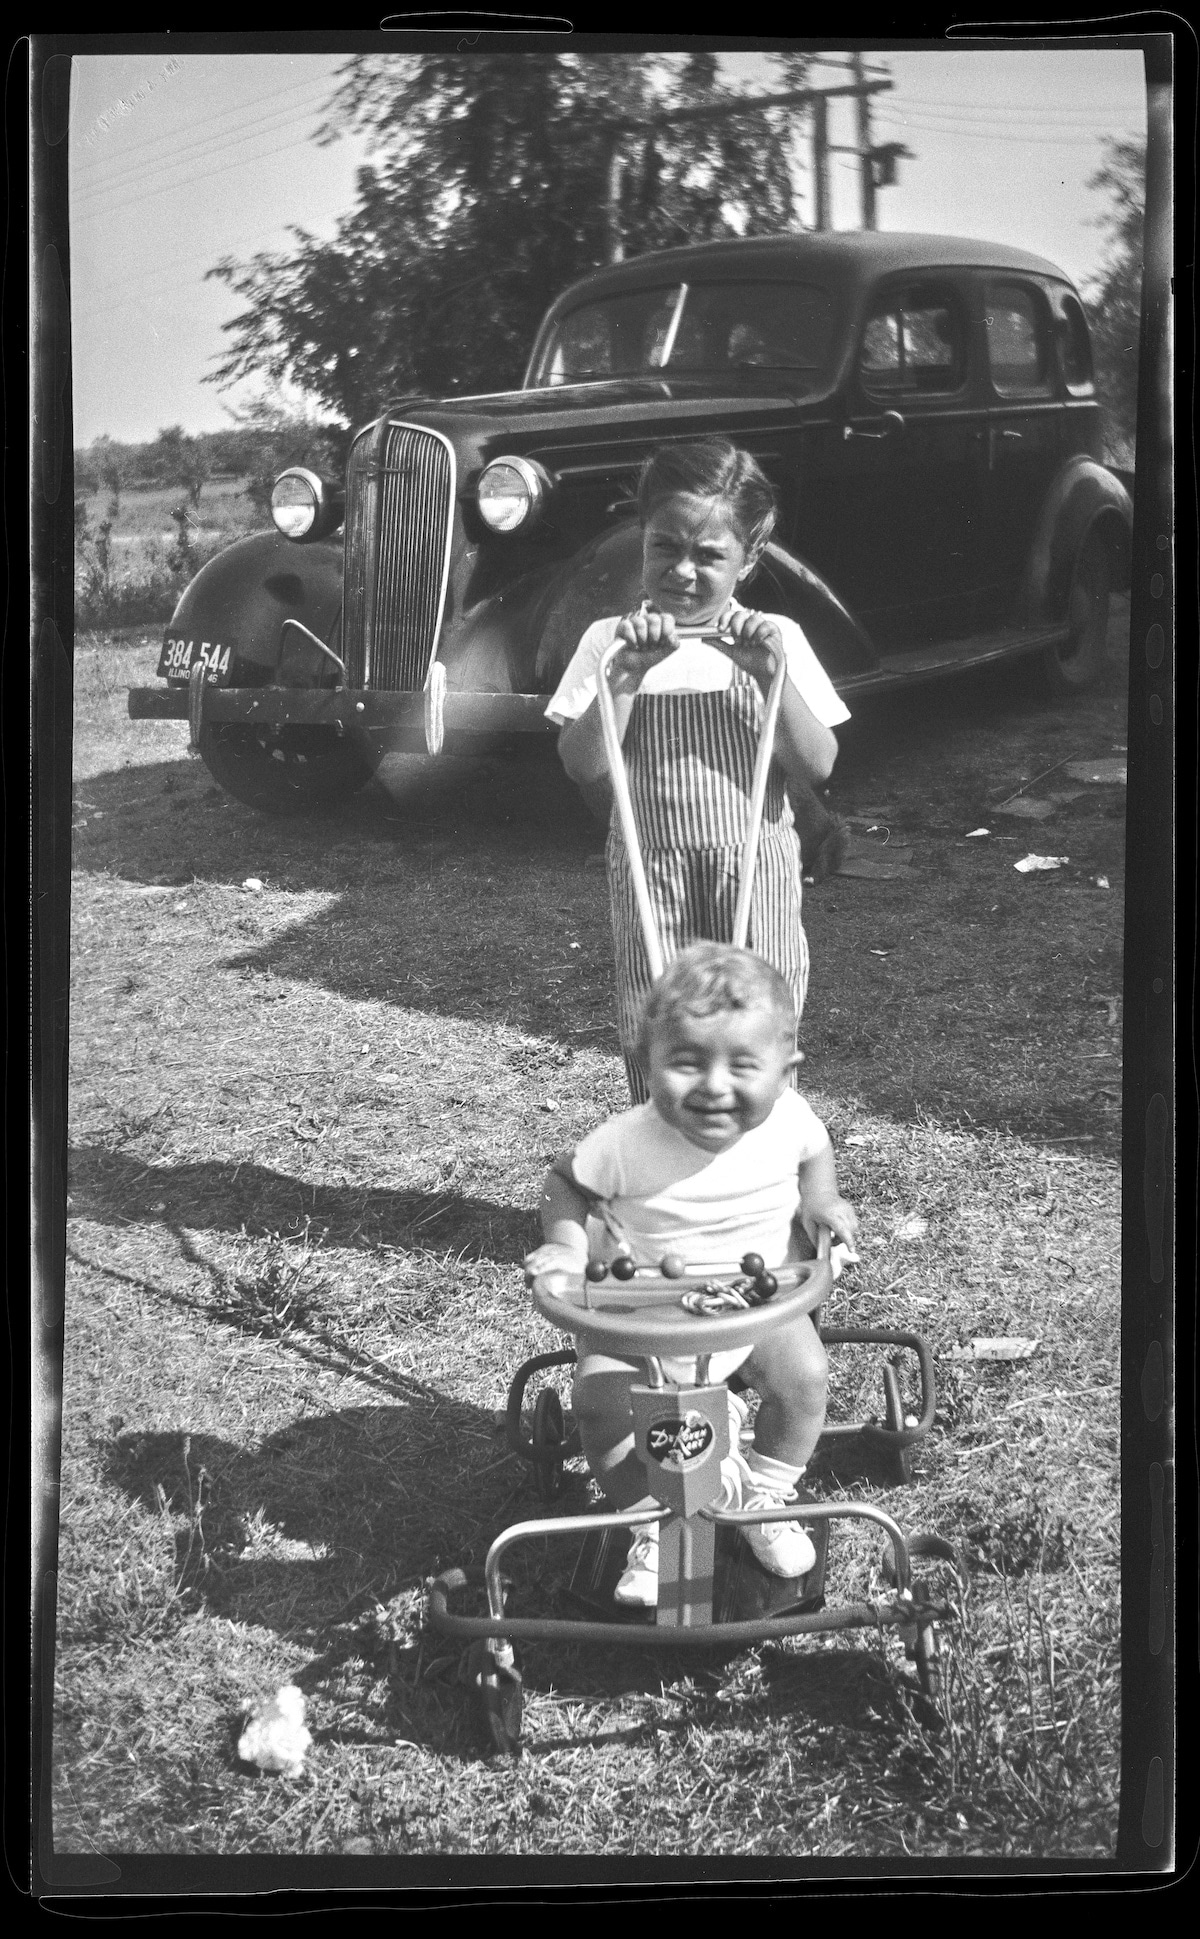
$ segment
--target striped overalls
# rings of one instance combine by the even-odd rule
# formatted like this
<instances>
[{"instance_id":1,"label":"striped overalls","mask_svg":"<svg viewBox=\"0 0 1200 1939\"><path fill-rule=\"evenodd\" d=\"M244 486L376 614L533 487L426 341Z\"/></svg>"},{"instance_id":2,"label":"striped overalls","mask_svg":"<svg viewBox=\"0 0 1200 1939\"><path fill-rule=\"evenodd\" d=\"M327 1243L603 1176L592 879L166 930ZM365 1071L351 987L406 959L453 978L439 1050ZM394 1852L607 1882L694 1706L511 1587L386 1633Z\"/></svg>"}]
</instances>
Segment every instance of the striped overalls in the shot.
<instances>
[{"instance_id":1,"label":"striped overalls","mask_svg":"<svg viewBox=\"0 0 1200 1939\"><path fill-rule=\"evenodd\" d=\"M625 760L651 900L666 960L694 941L731 941L751 787L763 705L757 682L738 668L725 691L637 694L624 741ZM747 945L781 972L792 990L798 1020L803 1011L808 975L808 951L801 920L801 857L779 767L773 763L767 788ZM633 1054L640 1006L652 983L624 842L615 810L606 851L615 945L618 1023L632 1100L639 1104L648 1098L647 1082Z\"/></svg>"}]
</instances>

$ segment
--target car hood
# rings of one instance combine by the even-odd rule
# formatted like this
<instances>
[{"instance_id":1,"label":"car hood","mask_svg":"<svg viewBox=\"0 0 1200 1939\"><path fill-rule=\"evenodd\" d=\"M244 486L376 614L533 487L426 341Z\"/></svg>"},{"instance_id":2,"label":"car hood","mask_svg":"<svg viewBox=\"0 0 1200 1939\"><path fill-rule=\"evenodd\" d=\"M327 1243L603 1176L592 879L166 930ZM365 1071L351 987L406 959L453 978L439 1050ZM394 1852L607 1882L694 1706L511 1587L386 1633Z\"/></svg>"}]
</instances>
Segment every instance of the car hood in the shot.
<instances>
[{"instance_id":1,"label":"car hood","mask_svg":"<svg viewBox=\"0 0 1200 1939\"><path fill-rule=\"evenodd\" d=\"M593 441L610 446L626 437L640 442L661 427L675 437L692 425L699 434L734 427L766 427L782 421L794 422L798 407L807 414L827 400L834 384L822 375L819 393L783 390L761 376L714 386L712 381L684 378L635 378L531 390L508 391L449 399L408 398L397 403L385 414L438 429L456 447L461 465L485 461L502 451L567 450Z\"/></svg>"}]
</instances>

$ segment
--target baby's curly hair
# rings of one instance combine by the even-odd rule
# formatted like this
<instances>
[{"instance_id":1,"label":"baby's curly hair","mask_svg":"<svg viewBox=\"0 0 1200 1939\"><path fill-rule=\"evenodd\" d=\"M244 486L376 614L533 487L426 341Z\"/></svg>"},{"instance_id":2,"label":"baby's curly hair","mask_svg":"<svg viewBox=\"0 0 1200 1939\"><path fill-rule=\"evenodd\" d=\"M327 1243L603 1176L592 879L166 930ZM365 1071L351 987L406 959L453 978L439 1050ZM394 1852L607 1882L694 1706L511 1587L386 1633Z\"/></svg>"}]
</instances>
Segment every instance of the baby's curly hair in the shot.
<instances>
[{"instance_id":1,"label":"baby's curly hair","mask_svg":"<svg viewBox=\"0 0 1200 1939\"><path fill-rule=\"evenodd\" d=\"M725 506L730 521L748 552L765 545L775 525L777 513L774 487L752 455L722 436L661 446L647 458L640 473L638 489L639 516L643 527L661 503L680 494L719 499Z\"/></svg>"},{"instance_id":2,"label":"baby's curly hair","mask_svg":"<svg viewBox=\"0 0 1200 1939\"><path fill-rule=\"evenodd\" d=\"M791 1046L795 1040L796 1016L793 995L784 977L765 961L748 950L724 944L702 942L687 947L671 961L643 1003L634 1050L639 1062L648 1069L650 1043L659 1030L685 1016L706 1017L720 1013L767 1009L777 1019L781 1039Z\"/></svg>"}]
</instances>

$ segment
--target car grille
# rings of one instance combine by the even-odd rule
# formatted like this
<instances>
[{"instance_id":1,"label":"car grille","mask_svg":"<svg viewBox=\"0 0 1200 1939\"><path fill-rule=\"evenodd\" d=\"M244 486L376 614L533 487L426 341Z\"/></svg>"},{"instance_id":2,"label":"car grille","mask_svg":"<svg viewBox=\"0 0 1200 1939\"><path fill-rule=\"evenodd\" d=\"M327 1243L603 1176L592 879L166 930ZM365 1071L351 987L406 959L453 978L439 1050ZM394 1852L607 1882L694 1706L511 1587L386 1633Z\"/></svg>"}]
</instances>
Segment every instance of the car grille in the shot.
<instances>
[{"instance_id":1,"label":"car grille","mask_svg":"<svg viewBox=\"0 0 1200 1939\"><path fill-rule=\"evenodd\" d=\"M345 574L344 651L349 685L388 692L422 689L436 646L445 598L455 487L454 456L448 443L436 433L412 425L384 422L363 433L352 446L348 470L345 521Z\"/></svg>"}]
</instances>

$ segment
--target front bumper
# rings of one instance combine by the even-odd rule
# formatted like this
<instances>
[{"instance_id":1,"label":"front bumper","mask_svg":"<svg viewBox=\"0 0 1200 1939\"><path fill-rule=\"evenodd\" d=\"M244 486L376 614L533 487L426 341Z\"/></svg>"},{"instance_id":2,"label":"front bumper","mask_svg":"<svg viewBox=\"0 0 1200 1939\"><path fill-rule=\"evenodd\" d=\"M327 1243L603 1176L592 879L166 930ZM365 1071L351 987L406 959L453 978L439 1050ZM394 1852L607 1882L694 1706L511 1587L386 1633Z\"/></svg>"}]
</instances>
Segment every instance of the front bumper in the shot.
<instances>
[{"instance_id":1,"label":"front bumper","mask_svg":"<svg viewBox=\"0 0 1200 1939\"><path fill-rule=\"evenodd\" d=\"M425 748L425 696L420 692L377 692L349 689L234 688L203 684L199 707L204 724L231 723L277 727L294 724L317 725L382 732ZM441 704L446 731L473 734L542 733L558 731L545 715L547 695L447 691ZM135 719L189 719L189 689L183 685L131 688L128 700L128 714Z\"/></svg>"}]
</instances>

